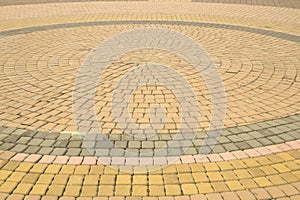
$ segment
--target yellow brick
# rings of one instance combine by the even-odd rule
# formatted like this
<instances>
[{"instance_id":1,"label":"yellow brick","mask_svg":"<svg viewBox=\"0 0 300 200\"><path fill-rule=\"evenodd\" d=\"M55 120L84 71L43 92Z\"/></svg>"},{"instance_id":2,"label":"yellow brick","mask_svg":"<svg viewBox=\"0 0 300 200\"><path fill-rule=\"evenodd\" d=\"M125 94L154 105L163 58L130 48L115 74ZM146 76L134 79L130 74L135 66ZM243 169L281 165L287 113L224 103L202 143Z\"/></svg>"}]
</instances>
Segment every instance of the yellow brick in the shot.
<instances>
[{"instance_id":1,"label":"yellow brick","mask_svg":"<svg viewBox=\"0 0 300 200\"><path fill-rule=\"evenodd\" d=\"M116 185L115 190L115 195L118 196L128 196L130 195L130 191L131 189L130 185Z\"/></svg>"},{"instance_id":2,"label":"yellow brick","mask_svg":"<svg viewBox=\"0 0 300 200\"><path fill-rule=\"evenodd\" d=\"M244 159L243 161L249 168L256 167L260 166L260 164L254 159L250 158L248 159Z\"/></svg>"},{"instance_id":3,"label":"yellow brick","mask_svg":"<svg viewBox=\"0 0 300 200\"><path fill-rule=\"evenodd\" d=\"M234 170L234 167L228 162L218 162L217 164L221 170L221 171L228 170Z\"/></svg>"},{"instance_id":4,"label":"yellow brick","mask_svg":"<svg viewBox=\"0 0 300 200\"><path fill-rule=\"evenodd\" d=\"M266 187L274 185L267 179L268 178L263 177L260 177L252 179L261 187Z\"/></svg>"},{"instance_id":5,"label":"yellow brick","mask_svg":"<svg viewBox=\"0 0 300 200\"><path fill-rule=\"evenodd\" d=\"M254 180L250 179L241 179L240 181L244 188L247 189L251 189L259 187L258 186L256 182Z\"/></svg>"},{"instance_id":6,"label":"yellow brick","mask_svg":"<svg viewBox=\"0 0 300 200\"><path fill-rule=\"evenodd\" d=\"M195 182L208 182L209 180L207 176L206 177L206 173L200 172L198 173L192 173L193 179L194 177Z\"/></svg>"},{"instance_id":7,"label":"yellow brick","mask_svg":"<svg viewBox=\"0 0 300 200\"><path fill-rule=\"evenodd\" d=\"M275 170L276 169L270 166L264 166L259 168L259 169L263 171L266 175L278 174L279 173Z\"/></svg>"},{"instance_id":8,"label":"yellow brick","mask_svg":"<svg viewBox=\"0 0 300 200\"><path fill-rule=\"evenodd\" d=\"M294 157L293 157L289 154L285 152L284 153L280 153L276 155L278 156L285 161L289 161L294 160Z\"/></svg>"},{"instance_id":9,"label":"yellow brick","mask_svg":"<svg viewBox=\"0 0 300 200\"><path fill-rule=\"evenodd\" d=\"M104 170L104 174L107 175L117 175L118 174L118 170L115 169L111 167L105 167Z\"/></svg>"},{"instance_id":10,"label":"yellow brick","mask_svg":"<svg viewBox=\"0 0 300 200\"><path fill-rule=\"evenodd\" d=\"M39 184L46 184L50 185L51 181L52 182L54 175L52 174L44 174L40 175L40 176L37 182Z\"/></svg>"},{"instance_id":11,"label":"yellow brick","mask_svg":"<svg viewBox=\"0 0 300 200\"><path fill-rule=\"evenodd\" d=\"M233 171L226 171L222 172L221 170L221 175L223 176L225 180L234 180L238 179L238 178Z\"/></svg>"},{"instance_id":12,"label":"yellow brick","mask_svg":"<svg viewBox=\"0 0 300 200\"><path fill-rule=\"evenodd\" d=\"M34 164L30 171L30 172L35 173L44 173L44 172L48 165L46 164Z\"/></svg>"},{"instance_id":13,"label":"yellow brick","mask_svg":"<svg viewBox=\"0 0 300 200\"><path fill-rule=\"evenodd\" d=\"M117 175L117 179L116 184L129 184L127 185L131 184L131 176L129 175Z\"/></svg>"},{"instance_id":14,"label":"yellow brick","mask_svg":"<svg viewBox=\"0 0 300 200\"><path fill-rule=\"evenodd\" d=\"M12 172L10 171L4 170L0 170L0 180L5 180L10 176Z\"/></svg>"},{"instance_id":15,"label":"yellow brick","mask_svg":"<svg viewBox=\"0 0 300 200\"><path fill-rule=\"evenodd\" d=\"M84 183L82 184L87 185L98 185L98 184L100 177L99 175L86 175L84 181Z\"/></svg>"},{"instance_id":16,"label":"yellow brick","mask_svg":"<svg viewBox=\"0 0 300 200\"><path fill-rule=\"evenodd\" d=\"M229 191L228 187L227 186L224 182L213 182L212 184L211 182L213 189L214 187L214 191L217 192L225 192Z\"/></svg>"},{"instance_id":17,"label":"yellow brick","mask_svg":"<svg viewBox=\"0 0 300 200\"><path fill-rule=\"evenodd\" d=\"M205 172L205 169L203 165L199 164L190 164L190 167L193 173L198 172Z\"/></svg>"},{"instance_id":18,"label":"yellow brick","mask_svg":"<svg viewBox=\"0 0 300 200\"><path fill-rule=\"evenodd\" d=\"M90 174L93 175L99 175L103 174L104 168L104 166L100 166L96 165L98 166L91 166L90 170Z\"/></svg>"},{"instance_id":19,"label":"yellow brick","mask_svg":"<svg viewBox=\"0 0 300 200\"><path fill-rule=\"evenodd\" d=\"M53 183L51 184L57 185L62 184L60 185L65 185L67 182L69 178L69 176L65 174L57 174L59 175L55 175L54 178Z\"/></svg>"},{"instance_id":20,"label":"yellow brick","mask_svg":"<svg viewBox=\"0 0 300 200\"><path fill-rule=\"evenodd\" d=\"M149 195L152 196L165 196L164 187L163 185L150 185L149 188L149 193L150 191Z\"/></svg>"},{"instance_id":21,"label":"yellow brick","mask_svg":"<svg viewBox=\"0 0 300 200\"><path fill-rule=\"evenodd\" d=\"M20 183L14 191L13 193L18 194L20 194L27 195L30 191L33 186L33 184L21 183Z\"/></svg>"},{"instance_id":22,"label":"yellow brick","mask_svg":"<svg viewBox=\"0 0 300 200\"><path fill-rule=\"evenodd\" d=\"M213 193L214 191L210 183L198 183L200 184L196 184L200 194L204 194Z\"/></svg>"},{"instance_id":23,"label":"yellow brick","mask_svg":"<svg viewBox=\"0 0 300 200\"><path fill-rule=\"evenodd\" d=\"M147 176L145 175L134 175L133 178L133 184L136 185L147 185Z\"/></svg>"},{"instance_id":24,"label":"yellow brick","mask_svg":"<svg viewBox=\"0 0 300 200\"><path fill-rule=\"evenodd\" d=\"M22 180L22 182L26 183L30 183L35 184L38 179L40 175L41 174L36 174L32 173L30 174L26 174Z\"/></svg>"},{"instance_id":25,"label":"yellow brick","mask_svg":"<svg viewBox=\"0 0 300 200\"><path fill-rule=\"evenodd\" d=\"M51 185L48 190L47 193L47 195L54 196L61 196L63 193L65 186L63 185Z\"/></svg>"},{"instance_id":26,"label":"yellow brick","mask_svg":"<svg viewBox=\"0 0 300 200\"><path fill-rule=\"evenodd\" d=\"M208 176L210 181L223 181L223 179L220 173L218 172L207 172L207 176Z\"/></svg>"},{"instance_id":27,"label":"yellow brick","mask_svg":"<svg viewBox=\"0 0 300 200\"><path fill-rule=\"evenodd\" d=\"M80 192L81 186L67 186L64 193L64 196L69 196L73 197L75 196L79 196Z\"/></svg>"},{"instance_id":28,"label":"yellow brick","mask_svg":"<svg viewBox=\"0 0 300 200\"><path fill-rule=\"evenodd\" d=\"M86 165L81 165L83 166L76 166L74 174L76 174L85 175L89 173L90 166Z\"/></svg>"},{"instance_id":29,"label":"yellow brick","mask_svg":"<svg viewBox=\"0 0 300 200\"><path fill-rule=\"evenodd\" d=\"M149 185L162 185L163 183L163 179L161 175L149 175Z\"/></svg>"},{"instance_id":30,"label":"yellow brick","mask_svg":"<svg viewBox=\"0 0 300 200\"><path fill-rule=\"evenodd\" d=\"M84 177L83 175L71 175L68 182L68 185L82 185L82 184Z\"/></svg>"},{"instance_id":31,"label":"yellow brick","mask_svg":"<svg viewBox=\"0 0 300 200\"><path fill-rule=\"evenodd\" d=\"M82 189L81 196L88 197L92 197L97 195L97 186L83 186Z\"/></svg>"},{"instance_id":32,"label":"yellow brick","mask_svg":"<svg viewBox=\"0 0 300 200\"><path fill-rule=\"evenodd\" d=\"M228 186L231 191L244 190L244 187L237 181L226 181L227 186Z\"/></svg>"},{"instance_id":33,"label":"yellow brick","mask_svg":"<svg viewBox=\"0 0 300 200\"><path fill-rule=\"evenodd\" d=\"M6 180L16 182L20 182L25 175L25 173L23 172L13 172L9 178Z\"/></svg>"},{"instance_id":34,"label":"yellow brick","mask_svg":"<svg viewBox=\"0 0 300 200\"><path fill-rule=\"evenodd\" d=\"M251 174L246 170L245 169L241 169L239 170L234 170L234 172L240 179L251 178L252 178Z\"/></svg>"},{"instance_id":35,"label":"yellow brick","mask_svg":"<svg viewBox=\"0 0 300 200\"><path fill-rule=\"evenodd\" d=\"M180 183L193 183L194 181L192 174L189 174L186 173L182 174L178 174L178 178Z\"/></svg>"},{"instance_id":36,"label":"yellow brick","mask_svg":"<svg viewBox=\"0 0 300 200\"><path fill-rule=\"evenodd\" d=\"M60 174L74 174L75 168L75 166L73 165L63 165L61 169Z\"/></svg>"},{"instance_id":37,"label":"yellow brick","mask_svg":"<svg viewBox=\"0 0 300 200\"><path fill-rule=\"evenodd\" d=\"M100 185L99 187L98 196L113 196L114 194L114 186L110 185Z\"/></svg>"},{"instance_id":38,"label":"yellow brick","mask_svg":"<svg viewBox=\"0 0 300 200\"><path fill-rule=\"evenodd\" d=\"M203 164L205 169L205 170L209 172L212 171L219 171L219 168L217 164L215 163L205 163Z\"/></svg>"},{"instance_id":39,"label":"yellow brick","mask_svg":"<svg viewBox=\"0 0 300 200\"><path fill-rule=\"evenodd\" d=\"M240 160L232 160L234 161L230 161L230 164L236 169L244 169L248 167Z\"/></svg>"},{"instance_id":40,"label":"yellow brick","mask_svg":"<svg viewBox=\"0 0 300 200\"><path fill-rule=\"evenodd\" d=\"M180 185L165 185L166 193L166 195L170 195L173 196L177 195L181 195L181 190L179 186Z\"/></svg>"},{"instance_id":41,"label":"yellow brick","mask_svg":"<svg viewBox=\"0 0 300 200\"><path fill-rule=\"evenodd\" d=\"M35 184L30 193L32 195L45 195L46 191L48 187L48 185L41 184L37 184L36 186Z\"/></svg>"},{"instance_id":42,"label":"yellow brick","mask_svg":"<svg viewBox=\"0 0 300 200\"><path fill-rule=\"evenodd\" d=\"M184 195L189 195L198 194L198 190L195 184L182 184L182 190Z\"/></svg>"},{"instance_id":43,"label":"yellow brick","mask_svg":"<svg viewBox=\"0 0 300 200\"><path fill-rule=\"evenodd\" d=\"M14 182L7 181L3 183L0 187L0 192L5 193L10 193L14 190L18 183Z\"/></svg>"},{"instance_id":44,"label":"yellow brick","mask_svg":"<svg viewBox=\"0 0 300 200\"><path fill-rule=\"evenodd\" d=\"M17 169L16 170L16 171L25 172L29 172L30 168L31 169L33 165L33 163L21 163Z\"/></svg>"},{"instance_id":45,"label":"yellow brick","mask_svg":"<svg viewBox=\"0 0 300 200\"><path fill-rule=\"evenodd\" d=\"M291 170L282 164L275 164L271 166L274 167L278 172L282 173L291 171Z\"/></svg>"},{"instance_id":46,"label":"yellow brick","mask_svg":"<svg viewBox=\"0 0 300 200\"><path fill-rule=\"evenodd\" d=\"M110 185L114 185L115 183L115 175L102 175L100 178L100 184Z\"/></svg>"},{"instance_id":47,"label":"yellow brick","mask_svg":"<svg viewBox=\"0 0 300 200\"><path fill-rule=\"evenodd\" d=\"M147 196L147 186L137 185L133 185L132 188L132 196Z\"/></svg>"},{"instance_id":48,"label":"yellow brick","mask_svg":"<svg viewBox=\"0 0 300 200\"><path fill-rule=\"evenodd\" d=\"M46 168L45 173L54 174L58 174L62 166L60 165L50 165Z\"/></svg>"},{"instance_id":49,"label":"yellow brick","mask_svg":"<svg viewBox=\"0 0 300 200\"><path fill-rule=\"evenodd\" d=\"M274 185L283 185L288 183L280 176L278 175L273 175L265 177L269 180L270 180L270 182Z\"/></svg>"}]
</instances>

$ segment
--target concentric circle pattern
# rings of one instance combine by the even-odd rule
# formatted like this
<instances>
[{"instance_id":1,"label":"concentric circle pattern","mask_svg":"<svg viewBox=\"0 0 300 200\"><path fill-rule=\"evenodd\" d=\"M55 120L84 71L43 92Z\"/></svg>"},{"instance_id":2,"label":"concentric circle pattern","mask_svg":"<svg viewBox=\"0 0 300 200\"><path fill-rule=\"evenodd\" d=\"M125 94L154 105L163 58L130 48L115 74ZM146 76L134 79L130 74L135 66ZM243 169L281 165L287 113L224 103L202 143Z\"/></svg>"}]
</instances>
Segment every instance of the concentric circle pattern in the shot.
<instances>
[{"instance_id":1,"label":"concentric circle pattern","mask_svg":"<svg viewBox=\"0 0 300 200\"><path fill-rule=\"evenodd\" d=\"M148 200L249 199L300 199L300 41L299 6L296 1L178 1L84 1L20 1L0 2L0 199L95 199L99 200L140 199Z\"/></svg>"}]
</instances>

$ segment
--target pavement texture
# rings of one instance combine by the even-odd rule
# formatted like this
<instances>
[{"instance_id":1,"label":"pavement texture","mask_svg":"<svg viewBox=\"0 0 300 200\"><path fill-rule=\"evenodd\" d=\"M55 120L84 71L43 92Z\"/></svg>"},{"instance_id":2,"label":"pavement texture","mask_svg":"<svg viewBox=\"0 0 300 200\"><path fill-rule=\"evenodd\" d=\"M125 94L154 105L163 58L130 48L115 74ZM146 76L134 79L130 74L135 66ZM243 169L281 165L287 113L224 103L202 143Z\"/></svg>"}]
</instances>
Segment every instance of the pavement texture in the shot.
<instances>
[{"instance_id":1,"label":"pavement texture","mask_svg":"<svg viewBox=\"0 0 300 200\"><path fill-rule=\"evenodd\" d=\"M207 0L181 1L177 0L119 1L59 0L8 0L0 1L0 187L0 199L85 200L156 200L247 199L300 199L300 30L300 5L298 0L283 1L279 0Z\"/></svg>"}]
</instances>

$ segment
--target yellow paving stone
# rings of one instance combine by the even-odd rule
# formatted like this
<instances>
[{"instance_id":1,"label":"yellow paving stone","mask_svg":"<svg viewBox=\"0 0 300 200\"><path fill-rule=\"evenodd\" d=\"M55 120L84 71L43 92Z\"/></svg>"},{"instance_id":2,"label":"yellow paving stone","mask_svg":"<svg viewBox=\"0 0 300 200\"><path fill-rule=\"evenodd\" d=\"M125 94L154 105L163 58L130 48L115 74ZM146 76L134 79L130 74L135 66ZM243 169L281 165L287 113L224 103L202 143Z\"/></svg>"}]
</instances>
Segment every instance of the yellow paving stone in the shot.
<instances>
[{"instance_id":1,"label":"yellow paving stone","mask_svg":"<svg viewBox=\"0 0 300 200\"><path fill-rule=\"evenodd\" d=\"M129 184L127 185L131 184L131 176L129 175L117 175L116 185L117 184Z\"/></svg>"},{"instance_id":2,"label":"yellow paving stone","mask_svg":"<svg viewBox=\"0 0 300 200\"><path fill-rule=\"evenodd\" d=\"M292 171L284 165L282 164L275 164L271 166L274 167L278 172L282 173Z\"/></svg>"},{"instance_id":3,"label":"yellow paving stone","mask_svg":"<svg viewBox=\"0 0 300 200\"><path fill-rule=\"evenodd\" d=\"M208 177L211 182L216 181L223 181L223 177L222 177L220 172L207 172L207 175Z\"/></svg>"},{"instance_id":4,"label":"yellow paving stone","mask_svg":"<svg viewBox=\"0 0 300 200\"><path fill-rule=\"evenodd\" d=\"M99 179L100 181L100 176L98 175L86 175L84 179L84 180L83 184L86 185L98 185Z\"/></svg>"},{"instance_id":5,"label":"yellow paving stone","mask_svg":"<svg viewBox=\"0 0 300 200\"><path fill-rule=\"evenodd\" d=\"M111 167L105 167L104 172L105 175L117 175L118 174L118 170L115 169Z\"/></svg>"},{"instance_id":6,"label":"yellow paving stone","mask_svg":"<svg viewBox=\"0 0 300 200\"><path fill-rule=\"evenodd\" d=\"M229 162L231 163L230 164L236 169L244 169L248 167L240 160L233 160Z\"/></svg>"},{"instance_id":7,"label":"yellow paving stone","mask_svg":"<svg viewBox=\"0 0 300 200\"><path fill-rule=\"evenodd\" d=\"M29 174L27 174L23 177L22 182L25 183L30 183L35 184L38 179L40 175L41 174L37 174L31 173Z\"/></svg>"},{"instance_id":8,"label":"yellow paving stone","mask_svg":"<svg viewBox=\"0 0 300 200\"><path fill-rule=\"evenodd\" d=\"M252 178L251 174L246 170L245 169L241 169L239 170L234 170L234 172L238 177L238 178L242 179L247 178Z\"/></svg>"},{"instance_id":9,"label":"yellow paving stone","mask_svg":"<svg viewBox=\"0 0 300 200\"><path fill-rule=\"evenodd\" d=\"M141 185L133 185L132 188L132 196L139 196L139 197L143 196L147 196L147 186Z\"/></svg>"},{"instance_id":10,"label":"yellow paving stone","mask_svg":"<svg viewBox=\"0 0 300 200\"><path fill-rule=\"evenodd\" d=\"M93 197L97 195L97 186L82 186L81 196L88 197Z\"/></svg>"},{"instance_id":11,"label":"yellow paving stone","mask_svg":"<svg viewBox=\"0 0 300 200\"><path fill-rule=\"evenodd\" d=\"M242 185L245 189L250 189L257 188L258 186L256 182L252 179L242 179L240 180L239 180Z\"/></svg>"},{"instance_id":12,"label":"yellow paving stone","mask_svg":"<svg viewBox=\"0 0 300 200\"><path fill-rule=\"evenodd\" d=\"M73 165L63 165L60 171L60 174L74 174L75 168L75 166Z\"/></svg>"},{"instance_id":13,"label":"yellow paving stone","mask_svg":"<svg viewBox=\"0 0 300 200\"><path fill-rule=\"evenodd\" d=\"M287 162L286 161L285 166L293 171L299 170L300 169L300 165L293 161L288 161L290 162Z\"/></svg>"},{"instance_id":14,"label":"yellow paving stone","mask_svg":"<svg viewBox=\"0 0 300 200\"><path fill-rule=\"evenodd\" d=\"M178 173L187 173L191 172L191 169L188 164L182 164L178 165L175 165L175 167Z\"/></svg>"},{"instance_id":15,"label":"yellow paving stone","mask_svg":"<svg viewBox=\"0 0 300 200\"><path fill-rule=\"evenodd\" d=\"M31 167L30 172L37 173L43 173L46 169L48 165L46 164L41 164L37 163L39 164L34 164L32 168Z\"/></svg>"},{"instance_id":16,"label":"yellow paving stone","mask_svg":"<svg viewBox=\"0 0 300 200\"><path fill-rule=\"evenodd\" d=\"M115 188L115 196L128 196L130 195L131 187L130 185L116 185Z\"/></svg>"},{"instance_id":17,"label":"yellow paving stone","mask_svg":"<svg viewBox=\"0 0 300 200\"><path fill-rule=\"evenodd\" d=\"M181 195L181 190L179 186L180 185L165 185L166 195L170 196L169 195L173 196L180 195Z\"/></svg>"},{"instance_id":18,"label":"yellow paving stone","mask_svg":"<svg viewBox=\"0 0 300 200\"><path fill-rule=\"evenodd\" d=\"M281 176L277 175L271 175L266 177L269 181L270 179L270 182L274 185L282 185L287 183Z\"/></svg>"},{"instance_id":19,"label":"yellow paving stone","mask_svg":"<svg viewBox=\"0 0 300 200\"><path fill-rule=\"evenodd\" d=\"M259 169L263 171L266 175L271 175L279 173L275 170L276 169L271 166L262 166L264 167L259 167Z\"/></svg>"},{"instance_id":20,"label":"yellow paving stone","mask_svg":"<svg viewBox=\"0 0 300 200\"><path fill-rule=\"evenodd\" d=\"M54 174L58 174L62 166L60 165L48 165L48 166L45 171L45 173Z\"/></svg>"},{"instance_id":21,"label":"yellow paving stone","mask_svg":"<svg viewBox=\"0 0 300 200\"><path fill-rule=\"evenodd\" d=\"M298 180L300 179L293 174L288 172L286 173L280 174L281 177L288 183L292 183L298 181L300 181Z\"/></svg>"},{"instance_id":22,"label":"yellow paving stone","mask_svg":"<svg viewBox=\"0 0 300 200\"><path fill-rule=\"evenodd\" d=\"M165 194L165 187L162 185L151 185L150 183L149 188L149 195L152 196L164 196Z\"/></svg>"},{"instance_id":23,"label":"yellow paving stone","mask_svg":"<svg viewBox=\"0 0 300 200\"><path fill-rule=\"evenodd\" d=\"M266 157L256 157L258 158L253 158L262 166L268 165L266 166L268 166L272 164L272 162Z\"/></svg>"},{"instance_id":24,"label":"yellow paving stone","mask_svg":"<svg viewBox=\"0 0 300 200\"><path fill-rule=\"evenodd\" d=\"M258 167L261 165L254 159L251 158L247 159L243 159L243 162L250 168L254 167Z\"/></svg>"},{"instance_id":25,"label":"yellow paving stone","mask_svg":"<svg viewBox=\"0 0 300 200\"><path fill-rule=\"evenodd\" d=\"M68 182L69 176L70 175L61 174L57 174L56 176L55 174L52 184L57 185L64 185Z\"/></svg>"},{"instance_id":26,"label":"yellow paving stone","mask_svg":"<svg viewBox=\"0 0 300 200\"><path fill-rule=\"evenodd\" d=\"M267 178L263 177L260 177L252 179L261 187L265 187L272 186L272 184Z\"/></svg>"},{"instance_id":27,"label":"yellow paving stone","mask_svg":"<svg viewBox=\"0 0 300 200\"><path fill-rule=\"evenodd\" d=\"M147 176L145 175L133 175L133 184L136 185L147 185L148 180L147 182Z\"/></svg>"},{"instance_id":28,"label":"yellow paving stone","mask_svg":"<svg viewBox=\"0 0 300 200\"><path fill-rule=\"evenodd\" d=\"M6 180L16 182L20 182L25 175L27 173L21 172L13 172L9 178Z\"/></svg>"},{"instance_id":29,"label":"yellow paving stone","mask_svg":"<svg viewBox=\"0 0 300 200\"><path fill-rule=\"evenodd\" d=\"M102 175L100 178L100 184L113 185L115 182L115 175Z\"/></svg>"},{"instance_id":30,"label":"yellow paving stone","mask_svg":"<svg viewBox=\"0 0 300 200\"><path fill-rule=\"evenodd\" d=\"M54 175L52 174L41 174L37 182L39 184L50 184L52 181L54 177Z\"/></svg>"},{"instance_id":31,"label":"yellow paving stone","mask_svg":"<svg viewBox=\"0 0 300 200\"><path fill-rule=\"evenodd\" d=\"M7 181L3 183L0 187L0 192L5 193L10 193L14 190L17 185L17 184L18 183L14 182Z\"/></svg>"},{"instance_id":32,"label":"yellow paving stone","mask_svg":"<svg viewBox=\"0 0 300 200\"><path fill-rule=\"evenodd\" d=\"M63 193L65 186L63 185L50 185L46 194L50 196L61 196Z\"/></svg>"},{"instance_id":33,"label":"yellow paving stone","mask_svg":"<svg viewBox=\"0 0 300 200\"><path fill-rule=\"evenodd\" d=\"M70 175L68 182L68 185L82 185L82 184L84 177L83 175Z\"/></svg>"},{"instance_id":34,"label":"yellow paving stone","mask_svg":"<svg viewBox=\"0 0 300 200\"><path fill-rule=\"evenodd\" d=\"M104 168L104 166L100 166L96 165L98 166L91 166L90 170L90 174L93 175L98 175L101 174L99 175L103 174Z\"/></svg>"},{"instance_id":35,"label":"yellow paving stone","mask_svg":"<svg viewBox=\"0 0 300 200\"><path fill-rule=\"evenodd\" d=\"M214 192L225 192L229 191L229 190L226 184L224 183L226 182L215 182L211 183L211 184L214 190Z\"/></svg>"},{"instance_id":36,"label":"yellow paving stone","mask_svg":"<svg viewBox=\"0 0 300 200\"><path fill-rule=\"evenodd\" d=\"M98 191L98 196L113 196L114 192L114 186L110 185L100 185Z\"/></svg>"},{"instance_id":37,"label":"yellow paving stone","mask_svg":"<svg viewBox=\"0 0 300 200\"><path fill-rule=\"evenodd\" d=\"M178 179L176 175L172 175L168 174L170 175L163 175L164 183L165 184L178 184Z\"/></svg>"},{"instance_id":38,"label":"yellow paving stone","mask_svg":"<svg viewBox=\"0 0 300 200\"><path fill-rule=\"evenodd\" d=\"M293 157L288 153L284 152L285 153L278 153L277 155L282 159L285 161L290 161L296 159Z\"/></svg>"},{"instance_id":39,"label":"yellow paving stone","mask_svg":"<svg viewBox=\"0 0 300 200\"><path fill-rule=\"evenodd\" d=\"M240 183L239 181L226 181L226 185L228 186L231 191L244 190L244 188Z\"/></svg>"},{"instance_id":40,"label":"yellow paving stone","mask_svg":"<svg viewBox=\"0 0 300 200\"><path fill-rule=\"evenodd\" d=\"M89 173L90 166L86 165L81 165L83 166L76 166L74 173L75 174L79 174L77 175L81 174L79 175L84 175Z\"/></svg>"},{"instance_id":41,"label":"yellow paving stone","mask_svg":"<svg viewBox=\"0 0 300 200\"><path fill-rule=\"evenodd\" d=\"M200 183L196 184L196 185L198 189L200 194L204 194L213 193L214 191L210 183Z\"/></svg>"},{"instance_id":42,"label":"yellow paving stone","mask_svg":"<svg viewBox=\"0 0 300 200\"><path fill-rule=\"evenodd\" d=\"M176 167L173 165L169 165L163 168L163 173L166 174L173 174L177 172Z\"/></svg>"},{"instance_id":43,"label":"yellow paving stone","mask_svg":"<svg viewBox=\"0 0 300 200\"><path fill-rule=\"evenodd\" d=\"M197 183L202 182L208 182L209 180L207 176L206 177L206 173L200 172L198 173L192 173L193 179L194 177L195 182L199 182Z\"/></svg>"},{"instance_id":44,"label":"yellow paving stone","mask_svg":"<svg viewBox=\"0 0 300 200\"><path fill-rule=\"evenodd\" d=\"M217 164L215 163L205 163L203 164L206 171L219 171L219 168Z\"/></svg>"},{"instance_id":45,"label":"yellow paving stone","mask_svg":"<svg viewBox=\"0 0 300 200\"><path fill-rule=\"evenodd\" d=\"M220 172L222 176L224 179L225 180L234 180L238 179L238 178L234 172L232 171L222 171Z\"/></svg>"},{"instance_id":46,"label":"yellow paving stone","mask_svg":"<svg viewBox=\"0 0 300 200\"><path fill-rule=\"evenodd\" d=\"M66 187L63 195L65 196L69 196L73 197L75 196L79 196L81 188L81 186L73 186L67 185Z\"/></svg>"},{"instance_id":47,"label":"yellow paving stone","mask_svg":"<svg viewBox=\"0 0 300 200\"><path fill-rule=\"evenodd\" d=\"M193 173L196 172L204 172L205 170L204 166L199 164L192 164L194 163L190 164L190 167Z\"/></svg>"},{"instance_id":48,"label":"yellow paving stone","mask_svg":"<svg viewBox=\"0 0 300 200\"><path fill-rule=\"evenodd\" d=\"M19 184L18 184L17 188L12 192L15 194L21 194L25 195L29 194L30 191L33 186L33 184L21 183Z\"/></svg>"},{"instance_id":49,"label":"yellow paving stone","mask_svg":"<svg viewBox=\"0 0 300 200\"><path fill-rule=\"evenodd\" d=\"M162 185L163 183L163 177L160 175L149 175L148 177L149 181L149 185Z\"/></svg>"},{"instance_id":50,"label":"yellow paving stone","mask_svg":"<svg viewBox=\"0 0 300 200\"><path fill-rule=\"evenodd\" d=\"M224 162L218 162L217 164L221 170L221 171L228 170L234 170L234 167L229 163L231 162L222 161Z\"/></svg>"},{"instance_id":51,"label":"yellow paving stone","mask_svg":"<svg viewBox=\"0 0 300 200\"><path fill-rule=\"evenodd\" d=\"M257 168L250 168L248 169L247 169L250 174L254 177L263 176L265 176L265 174L261 169Z\"/></svg>"},{"instance_id":52,"label":"yellow paving stone","mask_svg":"<svg viewBox=\"0 0 300 200\"><path fill-rule=\"evenodd\" d=\"M36 186L35 184L30 192L30 195L45 195L46 191L49 186L50 185L40 184L36 184Z\"/></svg>"},{"instance_id":53,"label":"yellow paving stone","mask_svg":"<svg viewBox=\"0 0 300 200\"><path fill-rule=\"evenodd\" d=\"M19 167L15 170L17 171L24 172L28 172L33 166L35 164L31 163L20 163Z\"/></svg>"},{"instance_id":54,"label":"yellow paving stone","mask_svg":"<svg viewBox=\"0 0 300 200\"><path fill-rule=\"evenodd\" d=\"M10 176L12 172L10 171L4 170L0 170L0 180L5 180Z\"/></svg>"},{"instance_id":55,"label":"yellow paving stone","mask_svg":"<svg viewBox=\"0 0 300 200\"><path fill-rule=\"evenodd\" d=\"M184 195L189 195L198 194L198 190L195 184L183 184L181 185L182 189Z\"/></svg>"},{"instance_id":56,"label":"yellow paving stone","mask_svg":"<svg viewBox=\"0 0 300 200\"><path fill-rule=\"evenodd\" d=\"M194 181L192 174L189 174L186 173L182 174L178 174L178 178L180 183L193 183Z\"/></svg>"}]
</instances>

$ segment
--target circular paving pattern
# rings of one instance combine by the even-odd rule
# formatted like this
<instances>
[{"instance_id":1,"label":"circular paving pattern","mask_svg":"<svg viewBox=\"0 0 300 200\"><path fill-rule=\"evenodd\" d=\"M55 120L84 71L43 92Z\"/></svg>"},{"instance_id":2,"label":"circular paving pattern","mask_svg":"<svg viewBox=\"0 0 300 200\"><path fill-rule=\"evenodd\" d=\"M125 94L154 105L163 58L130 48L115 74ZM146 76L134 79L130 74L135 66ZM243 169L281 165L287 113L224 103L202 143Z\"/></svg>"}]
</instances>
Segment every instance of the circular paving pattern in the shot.
<instances>
[{"instance_id":1,"label":"circular paving pattern","mask_svg":"<svg viewBox=\"0 0 300 200\"><path fill-rule=\"evenodd\" d=\"M300 15L299 10L283 8L220 4L169 2L110 2L47 4L48 13L41 12L46 4L0 7L3 25L0 26L0 135L0 199L72 199L76 198L123 199L187 199L260 199L299 198L300 192L300 91L300 40L298 24L293 19ZM214 9L210 14L198 11L199 7ZM259 20L254 13L266 12ZM102 72L100 67L103 63L107 66ZM13 15L18 9L22 16ZM54 8L63 10L57 14ZM94 13L96 8L102 15ZM21 25L16 19L24 20ZM222 98L223 91L227 98ZM288 16L284 10L290 11Z\"/></svg>"}]
</instances>

